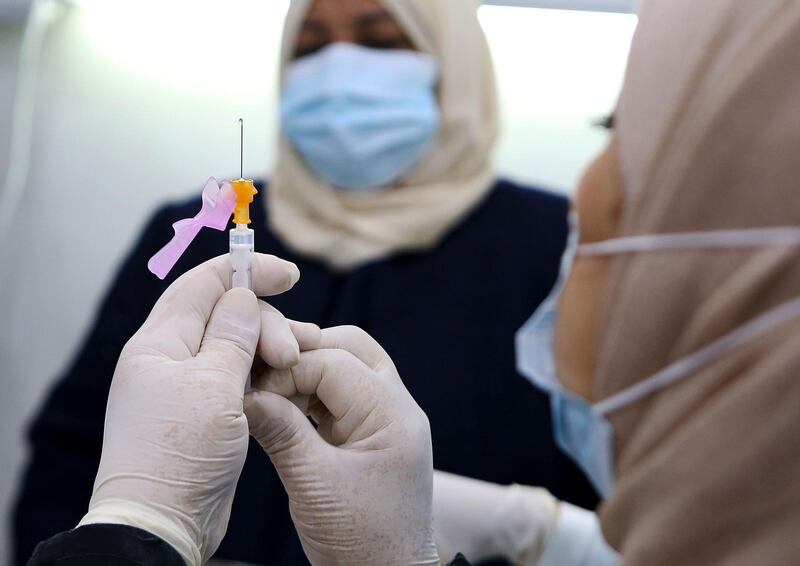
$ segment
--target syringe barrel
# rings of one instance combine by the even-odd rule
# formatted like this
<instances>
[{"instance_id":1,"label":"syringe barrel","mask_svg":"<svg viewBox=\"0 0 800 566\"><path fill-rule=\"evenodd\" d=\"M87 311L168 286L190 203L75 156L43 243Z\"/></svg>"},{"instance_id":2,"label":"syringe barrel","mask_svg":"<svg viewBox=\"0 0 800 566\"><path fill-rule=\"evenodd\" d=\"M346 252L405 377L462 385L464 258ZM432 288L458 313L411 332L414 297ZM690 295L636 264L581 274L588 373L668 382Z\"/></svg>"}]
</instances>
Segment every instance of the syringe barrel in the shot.
<instances>
[{"instance_id":1,"label":"syringe barrel","mask_svg":"<svg viewBox=\"0 0 800 566\"><path fill-rule=\"evenodd\" d=\"M230 251L232 271L231 282L233 288L247 288L253 290L251 267L251 262L254 251L254 231L245 225L237 225L234 229L230 230Z\"/></svg>"}]
</instances>

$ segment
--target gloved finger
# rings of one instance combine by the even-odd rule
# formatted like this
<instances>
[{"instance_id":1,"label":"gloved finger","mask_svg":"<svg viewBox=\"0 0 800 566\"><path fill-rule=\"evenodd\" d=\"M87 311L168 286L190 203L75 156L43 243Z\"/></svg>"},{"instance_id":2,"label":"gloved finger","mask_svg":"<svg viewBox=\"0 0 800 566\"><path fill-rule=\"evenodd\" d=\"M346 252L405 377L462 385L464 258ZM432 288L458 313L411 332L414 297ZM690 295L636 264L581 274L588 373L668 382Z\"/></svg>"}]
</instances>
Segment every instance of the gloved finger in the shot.
<instances>
[{"instance_id":1,"label":"gloved finger","mask_svg":"<svg viewBox=\"0 0 800 566\"><path fill-rule=\"evenodd\" d=\"M160 353L174 360L180 361L193 356L198 352L207 323L218 300L230 287L231 270L229 256L225 255L210 260L191 270L176 280L159 299L144 324L129 343L128 348L139 348L145 351ZM291 289L299 278L299 271L294 264L269 255L253 254L252 272L255 294L260 295L275 295Z\"/></svg>"},{"instance_id":2,"label":"gloved finger","mask_svg":"<svg viewBox=\"0 0 800 566\"><path fill-rule=\"evenodd\" d=\"M326 418L331 416L330 413L323 403L315 395L307 397L309 400L306 413L309 416L318 424L322 423Z\"/></svg>"},{"instance_id":3,"label":"gloved finger","mask_svg":"<svg viewBox=\"0 0 800 566\"><path fill-rule=\"evenodd\" d=\"M376 378L375 372L352 354L344 350L316 350L301 353L299 363L291 369L285 370L268 369L259 381L259 387L266 391L288 398L298 395L315 395L335 419L332 434L333 439L346 439L356 436L366 436L370 434L375 423L368 420L372 417L379 417L385 420L393 410L388 391L382 381ZM375 411L381 407L386 410Z\"/></svg>"},{"instance_id":4,"label":"gloved finger","mask_svg":"<svg viewBox=\"0 0 800 566\"><path fill-rule=\"evenodd\" d=\"M303 460L313 455L314 451L322 448L319 444L324 444L302 411L290 401L281 396L265 391L251 391L244 396L244 409L251 435L256 439L270 457L284 481L287 479L283 475L287 470L301 465Z\"/></svg>"},{"instance_id":5,"label":"gloved finger","mask_svg":"<svg viewBox=\"0 0 800 566\"><path fill-rule=\"evenodd\" d=\"M289 319L289 323L292 331L299 345L300 351L306 351L319 349L322 341L322 331L316 324L299 322Z\"/></svg>"},{"instance_id":6,"label":"gloved finger","mask_svg":"<svg viewBox=\"0 0 800 566\"><path fill-rule=\"evenodd\" d=\"M211 315L197 355L197 360L213 369L223 368L240 378L243 388L246 383L256 350L261 329L261 323L257 297L248 289L232 289L224 294L217 303Z\"/></svg>"},{"instance_id":7,"label":"gloved finger","mask_svg":"<svg viewBox=\"0 0 800 566\"><path fill-rule=\"evenodd\" d=\"M315 397L311 397L312 401L309 405L308 413L317 425L317 432L324 440L330 444L336 444L333 436L334 426L336 422L334 417L320 401Z\"/></svg>"},{"instance_id":8,"label":"gloved finger","mask_svg":"<svg viewBox=\"0 0 800 566\"><path fill-rule=\"evenodd\" d=\"M296 338L289 321L276 309L263 301L258 301L261 320L261 329L258 347L258 353L266 364L275 368L284 369L291 367L299 361L300 349Z\"/></svg>"},{"instance_id":9,"label":"gloved finger","mask_svg":"<svg viewBox=\"0 0 800 566\"><path fill-rule=\"evenodd\" d=\"M303 414L308 415L310 401L312 397L303 395L298 395L289 399Z\"/></svg>"},{"instance_id":10,"label":"gloved finger","mask_svg":"<svg viewBox=\"0 0 800 566\"><path fill-rule=\"evenodd\" d=\"M260 363L257 368L254 366L251 378L251 389L255 391L259 390L268 391L290 400L305 414L316 418L315 407L324 407L315 395L304 395L298 391L291 372L288 368L284 369L272 368Z\"/></svg>"},{"instance_id":11,"label":"gloved finger","mask_svg":"<svg viewBox=\"0 0 800 566\"><path fill-rule=\"evenodd\" d=\"M260 390L267 391L281 396L287 399L291 399L301 395L297 388L290 368L276 368L265 365L259 365L258 372L251 375L251 386L253 390Z\"/></svg>"},{"instance_id":12,"label":"gloved finger","mask_svg":"<svg viewBox=\"0 0 800 566\"><path fill-rule=\"evenodd\" d=\"M252 375L251 387L253 391L262 390L276 394L289 400L306 415L312 417L317 424L321 424L327 421L330 429L331 414L325 406L316 395L304 395L298 392L291 371L286 369L282 370L261 366L259 372ZM322 435L328 441L330 437ZM318 433L322 433L318 427Z\"/></svg>"},{"instance_id":13,"label":"gloved finger","mask_svg":"<svg viewBox=\"0 0 800 566\"><path fill-rule=\"evenodd\" d=\"M284 377L282 382L283 386L277 394L291 402L306 415L310 414L309 412L312 399L317 399L310 395L302 395L298 393L291 376L290 372L283 370L273 370L277 373L280 372ZM262 362L256 371L256 365L254 364L251 376L252 378L250 385L252 391L267 391L266 382L268 378L267 373L269 371L268 367Z\"/></svg>"},{"instance_id":14,"label":"gloved finger","mask_svg":"<svg viewBox=\"0 0 800 566\"><path fill-rule=\"evenodd\" d=\"M319 349L339 349L347 351L354 355L369 367L378 372L388 369L394 370L394 364L390 357L375 339L370 336L367 332L356 326L339 326L322 330L322 339ZM391 371L391 375L396 375L396 371Z\"/></svg>"}]
</instances>

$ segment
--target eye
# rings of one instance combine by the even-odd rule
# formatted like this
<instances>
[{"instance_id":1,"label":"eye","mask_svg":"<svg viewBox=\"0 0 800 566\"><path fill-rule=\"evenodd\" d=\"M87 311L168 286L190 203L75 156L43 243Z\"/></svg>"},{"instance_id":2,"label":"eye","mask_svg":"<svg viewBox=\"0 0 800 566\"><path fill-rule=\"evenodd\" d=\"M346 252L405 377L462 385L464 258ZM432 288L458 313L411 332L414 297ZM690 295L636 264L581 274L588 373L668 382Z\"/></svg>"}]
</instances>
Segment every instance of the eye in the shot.
<instances>
[{"instance_id":1,"label":"eye","mask_svg":"<svg viewBox=\"0 0 800 566\"><path fill-rule=\"evenodd\" d=\"M299 34L294 55L295 58L300 58L314 53L326 47L331 41L330 33L325 23L313 18L309 18L304 22Z\"/></svg>"},{"instance_id":2,"label":"eye","mask_svg":"<svg viewBox=\"0 0 800 566\"><path fill-rule=\"evenodd\" d=\"M329 44L326 42L313 42L315 43L303 44L299 44L295 52L294 58L297 59L311 55L325 48Z\"/></svg>"},{"instance_id":3,"label":"eye","mask_svg":"<svg viewBox=\"0 0 800 566\"><path fill-rule=\"evenodd\" d=\"M407 39L402 37L386 38L372 37L374 38L366 38L360 42L362 46L375 49L411 49L412 47L410 43Z\"/></svg>"}]
</instances>

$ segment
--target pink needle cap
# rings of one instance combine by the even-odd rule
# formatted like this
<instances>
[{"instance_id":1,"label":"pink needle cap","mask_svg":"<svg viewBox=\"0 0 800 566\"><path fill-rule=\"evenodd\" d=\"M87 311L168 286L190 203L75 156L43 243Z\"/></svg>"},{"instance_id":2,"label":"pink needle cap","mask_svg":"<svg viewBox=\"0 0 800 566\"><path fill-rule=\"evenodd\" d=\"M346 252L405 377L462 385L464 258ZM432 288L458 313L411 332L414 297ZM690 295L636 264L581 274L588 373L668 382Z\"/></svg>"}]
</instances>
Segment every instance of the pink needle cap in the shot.
<instances>
[{"instance_id":1,"label":"pink needle cap","mask_svg":"<svg viewBox=\"0 0 800 566\"><path fill-rule=\"evenodd\" d=\"M230 183L226 182L220 188L216 179L212 177L207 182L202 193L202 207L199 213L193 218L181 220L173 224L175 234L171 241L152 257L148 263L149 270L158 277L163 280L188 248L203 227L211 228L221 231L225 230L236 205L236 195Z\"/></svg>"}]
</instances>

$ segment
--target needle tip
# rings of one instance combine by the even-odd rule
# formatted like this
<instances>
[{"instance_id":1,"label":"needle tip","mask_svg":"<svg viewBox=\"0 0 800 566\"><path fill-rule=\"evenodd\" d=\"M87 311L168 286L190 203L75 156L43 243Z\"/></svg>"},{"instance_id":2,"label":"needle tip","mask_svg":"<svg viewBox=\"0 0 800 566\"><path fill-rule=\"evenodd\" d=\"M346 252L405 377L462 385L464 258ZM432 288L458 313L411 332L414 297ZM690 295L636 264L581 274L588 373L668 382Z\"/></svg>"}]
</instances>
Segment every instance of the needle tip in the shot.
<instances>
[{"instance_id":1,"label":"needle tip","mask_svg":"<svg viewBox=\"0 0 800 566\"><path fill-rule=\"evenodd\" d=\"M240 178L243 178L243 150L244 140L243 123L243 119L239 117L240 131Z\"/></svg>"}]
</instances>

